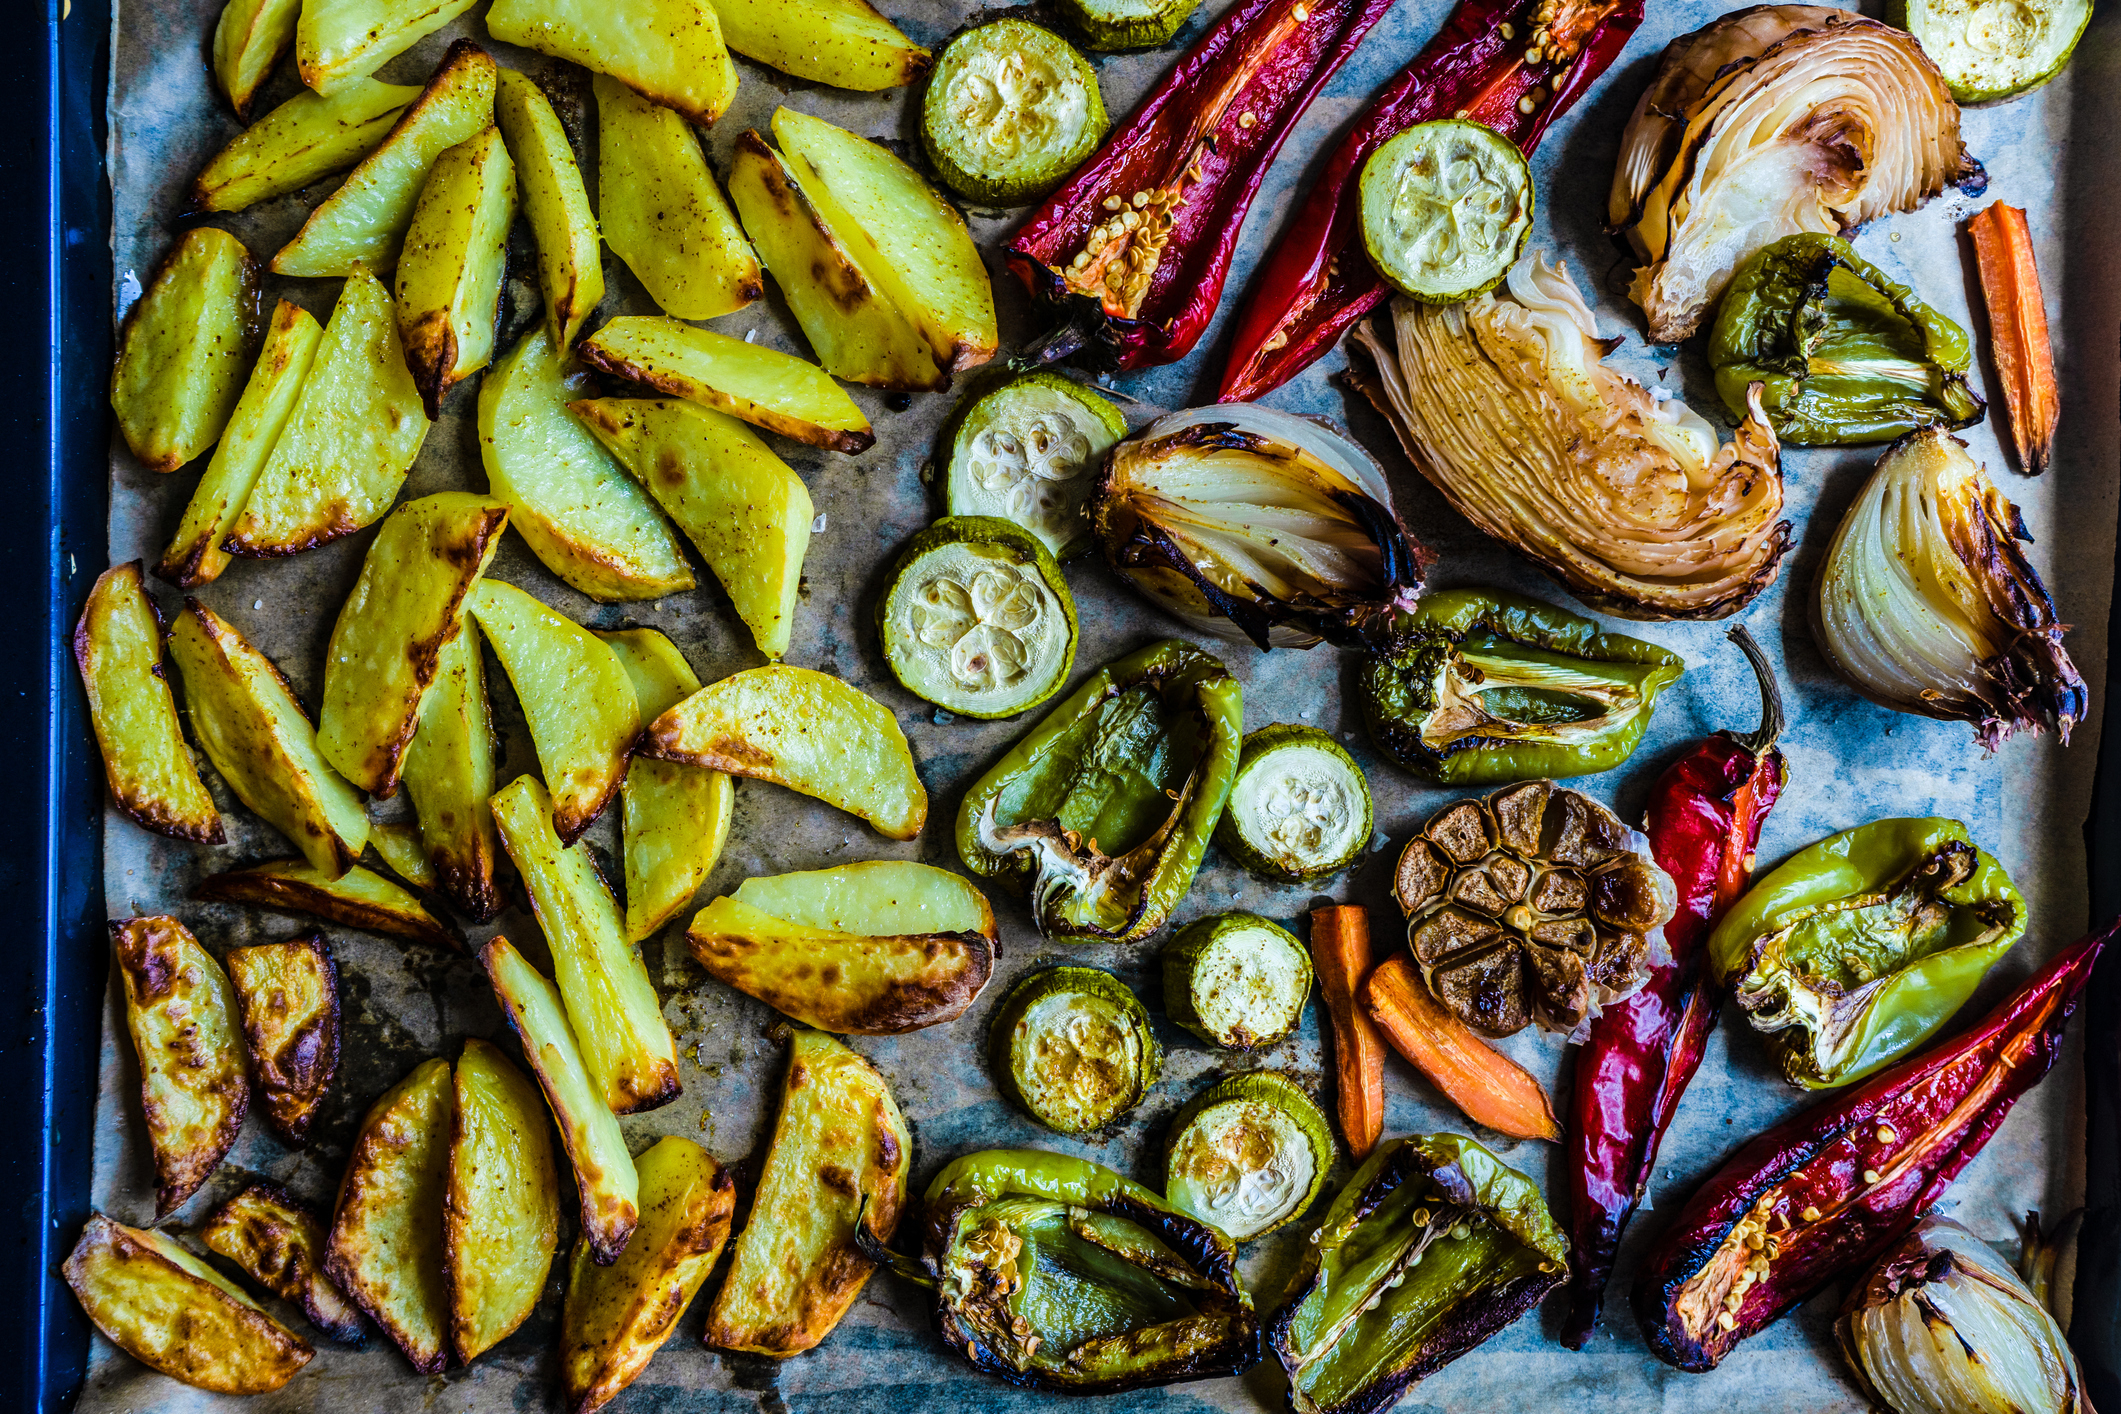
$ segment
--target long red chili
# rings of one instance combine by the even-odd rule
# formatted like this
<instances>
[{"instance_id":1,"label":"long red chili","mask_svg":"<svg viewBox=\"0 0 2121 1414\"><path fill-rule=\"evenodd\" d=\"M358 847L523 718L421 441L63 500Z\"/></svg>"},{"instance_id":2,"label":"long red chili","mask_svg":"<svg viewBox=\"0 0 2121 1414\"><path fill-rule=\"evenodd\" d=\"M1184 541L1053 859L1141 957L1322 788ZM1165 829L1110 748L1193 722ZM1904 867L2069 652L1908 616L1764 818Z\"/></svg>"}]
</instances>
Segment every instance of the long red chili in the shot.
<instances>
[{"instance_id":1,"label":"long red chili","mask_svg":"<svg viewBox=\"0 0 2121 1414\"><path fill-rule=\"evenodd\" d=\"M2063 1030L2102 947L2121 929L2121 921L2070 946L1968 1032L1881 1073L1855 1090L1793 1117L1744 1145L1694 1194L1654 1250L1634 1289L1636 1313L1654 1354L1680 1370L1712 1369L1734 1346L1807 1298L1840 1273L1869 1265L1931 1207L2002 1122L2016 1099L2043 1078L2059 1051Z\"/></svg>"},{"instance_id":2,"label":"long red chili","mask_svg":"<svg viewBox=\"0 0 2121 1414\"><path fill-rule=\"evenodd\" d=\"M1784 715L1771 668L1757 645L1741 626L1730 632L1756 674L1762 698L1761 726L1748 736L1718 731L1667 768L1652 788L1644 826L1655 856L1677 885L1678 909L1664 931L1671 962L1654 968L1640 992L1600 1014L1579 1054L1567 1115L1564 1152L1571 1245L1571 1298L1561 1340L1580 1350L1594 1327L1622 1233L1646 1190L1661 1142L1715 1025L1723 996L1706 969L1706 940L1712 924L1743 892L1751 876L1760 829L1787 781L1786 762L1776 745Z\"/></svg>"},{"instance_id":3,"label":"long red chili","mask_svg":"<svg viewBox=\"0 0 2121 1414\"><path fill-rule=\"evenodd\" d=\"M1250 401L1287 381L1332 347L1342 333L1391 293L1365 255L1359 221L1358 185L1364 162L1386 140L1416 123L1455 116L1478 120L1515 141L1527 154L1616 58L1642 19L1644 0L1461 0L1442 30L1389 87L1379 93L1342 142L1299 213L1260 266L1237 324L1232 352L1221 381L1220 401Z\"/></svg>"}]
</instances>

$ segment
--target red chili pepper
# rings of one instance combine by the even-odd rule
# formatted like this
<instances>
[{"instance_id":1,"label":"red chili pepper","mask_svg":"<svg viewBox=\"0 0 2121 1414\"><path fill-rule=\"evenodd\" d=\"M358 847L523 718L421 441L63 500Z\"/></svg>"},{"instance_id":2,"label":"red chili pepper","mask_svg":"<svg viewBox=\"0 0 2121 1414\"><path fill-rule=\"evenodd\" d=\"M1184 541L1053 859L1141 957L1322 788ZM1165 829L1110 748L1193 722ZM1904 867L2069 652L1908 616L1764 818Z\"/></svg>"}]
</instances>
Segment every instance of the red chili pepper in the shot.
<instances>
[{"instance_id":1,"label":"red chili pepper","mask_svg":"<svg viewBox=\"0 0 2121 1414\"><path fill-rule=\"evenodd\" d=\"M1712 925L1748 886L1761 827L1787 781L1786 762L1775 744L1783 724L1782 706L1769 663L1749 634L1740 626L1729 631L1755 672L1762 698L1761 727L1747 736L1718 731L1667 768L1653 787L1644 823L1656 860L1677 886L1679 907L1664 931L1671 962L1654 968L1641 991L1599 1014L1578 1057L1564 1140L1571 1246L1571 1303L1561 1339L1570 1349L1581 1349L1596 1322L1622 1233L1647 1187L1662 1138L1699 1063L1724 997L1706 967L1706 941Z\"/></svg>"},{"instance_id":2,"label":"red chili pepper","mask_svg":"<svg viewBox=\"0 0 2121 1414\"><path fill-rule=\"evenodd\" d=\"M2073 944L1965 1034L1881 1073L1854 1091L1793 1117L1744 1145L1695 1193L1655 1249L1634 1288L1637 1315L1654 1354L1680 1370L1712 1369L1732 1347L1805 1300L1840 1273L1870 1265L1935 1203L2004 1119L2015 1100L2043 1078L2058 1053L2063 1029L2100 951L2121 927L2120 921Z\"/></svg>"},{"instance_id":3,"label":"red chili pepper","mask_svg":"<svg viewBox=\"0 0 2121 1414\"><path fill-rule=\"evenodd\" d=\"M1416 123L1455 117L1481 121L1531 153L1552 123L1575 103L1618 55L1643 17L1643 0L1461 0L1441 32L1369 106L1341 144L1296 217L1260 266L1236 329L1232 353L1221 382L1219 401L1249 401L1273 389L1316 361L1351 326L1391 293L1366 256L1360 229L1358 187L1363 164L1382 143Z\"/></svg>"}]
</instances>

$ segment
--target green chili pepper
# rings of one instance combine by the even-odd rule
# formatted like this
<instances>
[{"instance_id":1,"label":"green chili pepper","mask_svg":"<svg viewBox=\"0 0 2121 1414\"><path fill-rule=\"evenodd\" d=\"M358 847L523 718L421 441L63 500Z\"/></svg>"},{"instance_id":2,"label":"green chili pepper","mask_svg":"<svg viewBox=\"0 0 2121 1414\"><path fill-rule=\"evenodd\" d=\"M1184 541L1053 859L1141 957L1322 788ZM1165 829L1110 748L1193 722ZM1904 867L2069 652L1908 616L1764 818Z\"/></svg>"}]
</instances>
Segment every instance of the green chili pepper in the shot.
<instances>
[{"instance_id":1,"label":"green chili pepper","mask_svg":"<svg viewBox=\"0 0 2121 1414\"><path fill-rule=\"evenodd\" d=\"M1981 420L1986 404L1967 384L1973 346L1964 330L1864 259L1840 236L1801 233L1774 242L1753 254L1733 278L1716 318L1709 354L1719 393L1734 419L1745 416L1749 385L1761 382L1764 413L1783 441L1800 445L1853 445L1888 442L1921 426L1964 427Z\"/></svg>"},{"instance_id":2,"label":"green chili pepper","mask_svg":"<svg viewBox=\"0 0 2121 1414\"><path fill-rule=\"evenodd\" d=\"M1077 689L1013 747L966 795L956 826L957 847L966 866L979 875L1029 880L1035 922L1047 938L1132 942L1157 932L1187 891L1229 795L1242 741L1242 687L1219 660L1185 642L1166 639L1110 664Z\"/></svg>"},{"instance_id":3,"label":"green chili pepper","mask_svg":"<svg viewBox=\"0 0 2121 1414\"><path fill-rule=\"evenodd\" d=\"M1633 753L1649 723L1657 696L1684 673L1684 661L1672 652L1635 638L1606 633L1591 619L1500 591L1457 590L1429 593L1399 622L1393 647L1368 657L1359 670L1358 688L1371 734L1378 747L1407 769L1447 784L1474 785L1587 775L1617 767Z\"/></svg>"},{"instance_id":4,"label":"green chili pepper","mask_svg":"<svg viewBox=\"0 0 2121 1414\"><path fill-rule=\"evenodd\" d=\"M1710 937L1709 966L1771 1042L1789 1080L1806 1089L1831 1088L1861 1079L1925 1042L1955 1013L2025 929L2028 908L2009 877L1992 857L1974 847L1964 824L1943 818L1886 819L1838 834L1800 851L1757 882L1724 917Z\"/></svg>"}]
</instances>

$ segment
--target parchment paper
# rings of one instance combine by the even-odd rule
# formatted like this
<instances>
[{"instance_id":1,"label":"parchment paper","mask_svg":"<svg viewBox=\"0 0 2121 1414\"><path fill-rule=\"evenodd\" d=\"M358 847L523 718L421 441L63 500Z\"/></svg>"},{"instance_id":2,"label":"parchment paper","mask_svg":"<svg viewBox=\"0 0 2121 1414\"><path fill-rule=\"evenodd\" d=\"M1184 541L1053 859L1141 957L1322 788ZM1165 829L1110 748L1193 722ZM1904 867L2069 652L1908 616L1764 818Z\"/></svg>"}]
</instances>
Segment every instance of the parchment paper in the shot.
<instances>
[{"instance_id":1,"label":"parchment paper","mask_svg":"<svg viewBox=\"0 0 2121 1414\"><path fill-rule=\"evenodd\" d=\"M1964 324L1972 285L1957 229L1991 198L2028 208L2057 339L2065 407L2055 470L2036 483L2005 469L1991 422L1965 435L2024 513L2085 679L2102 684L2116 509L2121 149L2121 9L2096 17L2068 72L2030 99L1965 115L1965 133L1993 180L1981 202L1954 195L1866 230L1859 248ZM2084 928L2082 831L2096 747L2096 709L2069 745L2023 738L1984 758L1964 728L1878 710L1831 677L1806 627L1803 602L1828 536L1874 464L1875 451L1790 452L1784 463L1797 548L1745 619L1781 666L1792 782L1762 838L1762 866L1828 833L1886 815L1951 814L2003 860L2033 905L2033 928L1976 999L1981 1007ZM955 866L949 827L964 787L1033 721L941 721L884 670L867 617L893 546L941 511L936 432L953 406L989 385L991 373L901 407L855 389L880 441L854 459L769 439L806 480L820 515L789 661L839 674L890 706L909 735L934 807L923 838L897 846L842 812L771 786L741 781L731 841L701 901L749 876L889 856ZM1005 952L991 987L959 1022L895 1040L854 1039L888 1078L915 1131L915 1191L949 1158L986 1146L1034 1145L1082 1154L1161 1188L1161 1135L1173 1111L1219 1073L1265 1065L1320 1083L1317 1008L1293 1038L1250 1060L1218 1054L1162 1021L1156 944L1064 950L1120 973L1155 1011L1170 1060L1153 1096L1112 1133L1081 1142L1049 1134L1000 1103L984 1068L985 1025L1015 975L1058 952L1035 937L1021 903L997 898ZM1410 1393L1407 1408L1860 1409L1826 1331L1836 1292L1756 1337L1707 1376L1678 1375L1645 1353L1624 1300L1632 1267L1663 1213L1633 1223L1599 1334L1581 1355L1557 1345L1558 1306L1529 1317ZM618 1410L1022 1409L1059 1402L971 1372L932 1338L923 1294L880 1275L820 1349L782 1364L707 1351L699 1335L719 1273ZM327 1210L353 1133L369 1102L419 1060L477 1034L514 1044L469 959L334 928L348 1029L339 1082L306 1151L288 1152L254 1123L180 1221L196 1225L246 1171L272 1176ZM190 177L238 128L211 92L205 61L218 0L140 0L118 6L109 101L118 314L169 243ZM1716 15L1718 4L1658 0L1624 56L1537 154L1539 245L1559 248L1623 346L1620 365L1721 418L1700 353L1646 350L1599 225L1620 130L1664 43ZM625 1125L636 1151L666 1132L693 1136L738 1173L742 1222L785 1062L774 1012L703 977L683 951L682 919L644 949L684 1057L682 1099ZM421 1378L380 1338L358 1351L329 1344L284 1391L249 1402L254 1410L551 1409L561 1261L533 1318L470 1368ZM1427 789L1377 756L1343 698L1353 661L1333 650L1261 652L1229 644L1220 650L1246 687L1248 728L1293 719L1335 730L1364 765L1377 798L1375 853L1324 893L1369 905L1380 945L1399 936L1388 889L1393 847L1454 793ZM290 917L187 902L194 881L235 864L292 851L213 782L232 840L219 850L173 845L110 816L104 880L109 914L176 913L217 953L310 927ZM2066 1211L2081 1193L2081 1085L2075 1044L1955 1186L1947 1205L1987 1238L2014 1242L2013 1214ZM325 639L371 534L284 561L239 563L200 596L274 657L313 706ZM1224 310L1361 105L1435 33L1447 0L1401 0L1302 120L1253 206ZM1739 1141L1802 1104L1734 1012L1717 1033L1665 1147L1651 1204L1669 1210ZM1333 384L1337 352L1267 399L1277 407L1344 420L1389 469L1404 521L1440 554L1436 585L1495 585L1569 603L1517 556L1474 532L1405 464L1382 423ZM1751 676L1717 624L1637 626L1689 660L1631 764L1577 783L1634 816L1655 773L1695 737L1756 720ZM760 661L708 571L699 590L647 605L598 607L559 584L512 535L491 570L589 624L663 627L707 681ZM123 1221L152 1218L150 1161L114 976L107 1018L92 1202ZM917 153L913 94L855 95L793 82L741 59L737 105L707 136L718 174L737 135L786 103ZM144 472L113 439L111 561L158 557L199 474ZM1090 558L1068 568L1083 624L1077 676L1176 627ZM221 1402L151 1373L98 1337L82 1411L195 1410ZM1270 1361L1247 1376L1080 1403L1085 1410L1279 1409L1284 1381ZM1211 854L1176 920L1240 906L1300 926L1318 888L1269 888ZM432 430L404 494L483 486L467 385ZM1186 363L1120 381L1136 420L1210 396L1226 347L1217 330ZM1471 1126L1396 1058L1388 1062L1387 1134ZM972 212L1000 305L1004 357L1038 331L995 253L1015 213ZM337 179L224 221L266 261ZM554 78L594 192L586 76L554 61L496 44L501 62ZM1242 1271L1262 1311L1278 1305L1307 1222L1247 1249ZM1174 51L1097 60L1108 108L1123 116L1169 65ZM714 327L806 352L777 293ZM914 38L936 46L971 13L937 0L884 0ZM537 315L528 236L517 228L502 348ZM1571 1065L1561 1040L1526 1032L1503 1046L1561 1094ZM457 33L486 38L475 14L385 66L382 78L419 84ZM488 658L510 779L536 763L506 681ZM608 257L605 315L653 309L620 263ZM267 289L327 315L338 282L267 279ZM1480 1134L1514 1164L1544 1181L1552 1149ZM542 963L536 924L519 908L498 926ZM288 63L259 102L261 112L295 91ZM1177 41L1187 45L1225 0L1210 0ZM615 857L615 809L590 838Z\"/></svg>"}]
</instances>

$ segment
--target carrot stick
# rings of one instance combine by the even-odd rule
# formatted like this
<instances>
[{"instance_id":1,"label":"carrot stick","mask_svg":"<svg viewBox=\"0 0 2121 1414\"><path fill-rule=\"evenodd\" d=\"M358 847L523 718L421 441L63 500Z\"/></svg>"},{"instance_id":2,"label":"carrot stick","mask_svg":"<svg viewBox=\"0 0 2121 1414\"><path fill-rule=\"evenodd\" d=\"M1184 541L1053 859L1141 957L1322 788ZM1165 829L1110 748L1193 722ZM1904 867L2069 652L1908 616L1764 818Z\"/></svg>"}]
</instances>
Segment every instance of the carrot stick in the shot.
<instances>
[{"instance_id":1,"label":"carrot stick","mask_svg":"<svg viewBox=\"0 0 2121 1414\"><path fill-rule=\"evenodd\" d=\"M1562 1134L1545 1091L1533 1076L1491 1047L1433 999L1410 958L1402 952L1381 963L1362 986L1360 1000L1388 1042L1470 1118L1486 1127L1520 1138L1558 1141Z\"/></svg>"},{"instance_id":2,"label":"carrot stick","mask_svg":"<svg viewBox=\"0 0 2121 1414\"><path fill-rule=\"evenodd\" d=\"M1336 1078L1337 1116L1343 1138L1356 1162L1366 1158L1380 1139L1383 1123L1383 1045L1375 1025L1356 1004L1357 987L1371 965L1366 909L1359 906L1331 906L1311 911L1311 947L1314 969L1330 1025Z\"/></svg>"},{"instance_id":3,"label":"carrot stick","mask_svg":"<svg viewBox=\"0 0 2121 1414\"><path fill-rule=\"evenodd\" d=\"M2044 302L2024 211L1997 201L1967 223L1990 323L1991 354L2006 403L2012 446L2021 472L2036 476L2047 469L2059 408Z\"/></svg>"}]
</instances>

